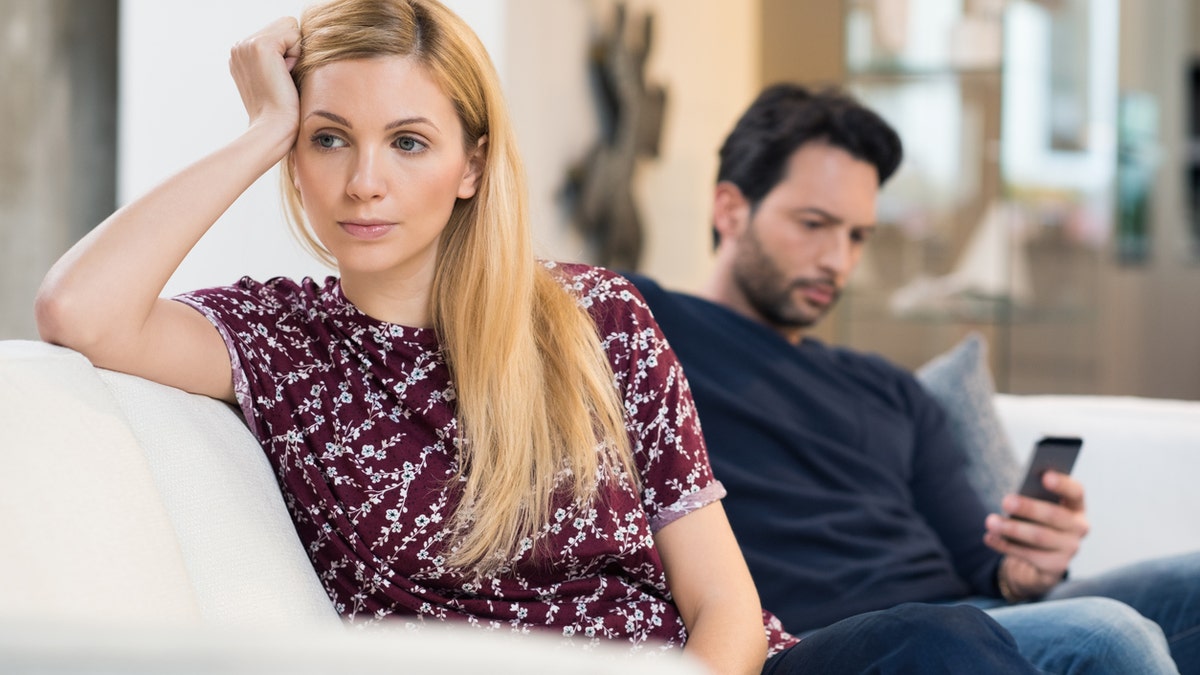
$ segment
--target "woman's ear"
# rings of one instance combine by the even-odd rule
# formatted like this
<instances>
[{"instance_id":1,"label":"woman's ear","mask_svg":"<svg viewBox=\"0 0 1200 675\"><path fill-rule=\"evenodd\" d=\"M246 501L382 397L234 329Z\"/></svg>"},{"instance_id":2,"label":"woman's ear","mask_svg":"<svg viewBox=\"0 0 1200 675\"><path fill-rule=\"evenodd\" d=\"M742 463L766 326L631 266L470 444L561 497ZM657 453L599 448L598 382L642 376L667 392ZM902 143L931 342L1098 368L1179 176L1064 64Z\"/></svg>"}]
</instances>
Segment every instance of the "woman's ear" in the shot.
<instances>
[{"instance_id":1,"label":"woman's ear","mask_svg":"<svg viewBox=\"0 0 1200 675\"><path fill-rule=\"evenodd\" d=\"M487 134L479 138L474 149L470 153L465 171L457 193L459 199L469 199L476 194L486 161L487 155Z\"/></svg>"},{"instance_id":2,"label":"woman's ear","mask_svg":"<svg viewBox=\"0 0 1200 675\"><path fill-rule=\"evenodd\" d=\"M289 151L286 158L288 173L291 179L292 184L298 195L300 192L300 188L296 170L295 157L295 149Z\"/></svg>"}]
</instances>

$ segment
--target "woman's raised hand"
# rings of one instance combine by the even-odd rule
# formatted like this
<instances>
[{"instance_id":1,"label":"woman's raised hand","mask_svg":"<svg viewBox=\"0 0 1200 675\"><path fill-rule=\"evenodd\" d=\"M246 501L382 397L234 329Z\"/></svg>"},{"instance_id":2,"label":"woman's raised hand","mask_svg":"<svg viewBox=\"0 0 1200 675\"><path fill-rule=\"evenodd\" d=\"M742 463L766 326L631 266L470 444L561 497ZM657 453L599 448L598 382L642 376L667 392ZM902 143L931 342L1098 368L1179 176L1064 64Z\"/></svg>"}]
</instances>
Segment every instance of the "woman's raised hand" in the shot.
<instances>
[{"instance_id":1,"label":"woman's raised hand","mask_svg":"<svg viewBox=\"0 0 1200 675\"><path fill-rule=\"evenodd\" d=\"M231 49L230 69L249 117L251 126L258 124L280 125L281 133L285 128L290 136L294 136L299 125L299 97L290 73L300 53L300 32L297 20L292 17L282 17L238 43Z\"/></svg>"},{"instance_id":2,"label":"woman's raised hand","mask_svg":"<svg viewBox=\"0 0 1200 675\"><path fill-rule=\"evenodd\" d=\"M229 64L251 122L238 137L168 179L110 216L80 241L54 265L43 282L35 308L42 339L82 351L95 365L136 375L193 392L233 401L232 367L220 334L201 314L183 304L159 298L168 280L196 243L248 187L280 161L294 144L299 126L299 94L289 73L301 51L298 21L289 17L277 20L232 48Z\"/></svg>"}]
</instances>

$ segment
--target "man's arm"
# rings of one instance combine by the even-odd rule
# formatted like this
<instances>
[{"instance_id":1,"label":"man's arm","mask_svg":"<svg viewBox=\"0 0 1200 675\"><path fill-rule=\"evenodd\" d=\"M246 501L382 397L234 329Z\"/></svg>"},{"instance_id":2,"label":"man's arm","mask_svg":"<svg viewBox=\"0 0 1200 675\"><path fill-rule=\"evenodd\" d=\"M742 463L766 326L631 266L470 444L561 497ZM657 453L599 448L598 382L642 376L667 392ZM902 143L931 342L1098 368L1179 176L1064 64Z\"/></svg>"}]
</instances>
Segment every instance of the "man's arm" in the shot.
<instances>
[{"instance_id":1,"label":"man's arm","mask_svg":"<svg viewBox=\"0 0 1200 675\"><path fill-rule=\"evenodd\" d=\"M904 383L908 390L913 428L913 458L909 483L916 509L936 534L949 553L957 573L969 586L968 594L995 596L997 573L1003 557L983 542L984 523L989 511L978 491L969 481L967 452L939 404L915 380L911 379Z\"/></svg>"}]
</instances>

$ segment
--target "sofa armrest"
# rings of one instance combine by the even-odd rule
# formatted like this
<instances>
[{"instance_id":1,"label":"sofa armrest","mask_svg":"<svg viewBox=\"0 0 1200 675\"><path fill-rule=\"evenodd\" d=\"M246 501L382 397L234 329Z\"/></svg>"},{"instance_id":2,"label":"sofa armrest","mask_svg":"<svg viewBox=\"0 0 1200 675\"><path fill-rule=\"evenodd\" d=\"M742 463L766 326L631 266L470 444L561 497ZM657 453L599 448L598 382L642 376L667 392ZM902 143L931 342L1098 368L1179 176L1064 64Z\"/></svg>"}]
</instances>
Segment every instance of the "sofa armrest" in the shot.
<instances>
[{"instance_id":1,"label":"sofa armrest","mask_svg":"<svg viewBox=\"0 0 1200 675\"><path fill-rule=\"evenodd\" d=\"M340 622L298 538L265 455L237 413L224 403L128 375L98 369L77 352L43 343L11 340L0 342L0 539L12 553L0 557L0 616L113 620L134 619L209 621L215 623L340 626Z\"/></svg>"},{"instance_id":2,"label":"sofa armrest","mask_svg":"<svg viewBox=\"0 0 1200 675\"><path fill-rule=\"evenodd\" d=\"M1025 462L1036 440L1044 435L1079 435L1085 442L1073 473L1086 487L1087 506L1092 529L1072 567L1072 574L1086 576L1145 559L1200 550L1200 491L1195 488L1196 475L1200 475L1200 402L1128 397L1090 396L1024 396L1000 394L995 397L996 408L1021 463Z\"/></svg>"},{"instance_id":3,"label":"sofa armrest","mask_svg":"<svg viewBox=\"0 0 1200 675\"><path fill-rule=\"evenodd\" d=\"M0 615L25 619L68 617L101 621L145 619L194 620L199 610L170 520L140 446L92 365L78 353L41 343L24 341L0 341L0 536L5 552L0 558Z\"/></svg>"}]
</instances>

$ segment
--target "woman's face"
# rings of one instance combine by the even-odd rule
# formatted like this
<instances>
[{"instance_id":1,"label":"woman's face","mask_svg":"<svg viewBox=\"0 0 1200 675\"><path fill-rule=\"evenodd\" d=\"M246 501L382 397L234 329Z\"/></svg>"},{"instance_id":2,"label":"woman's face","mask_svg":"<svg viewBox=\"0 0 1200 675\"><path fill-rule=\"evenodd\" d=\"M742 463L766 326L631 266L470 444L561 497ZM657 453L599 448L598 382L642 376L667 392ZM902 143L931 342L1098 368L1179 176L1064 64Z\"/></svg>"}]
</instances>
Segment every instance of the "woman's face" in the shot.
<instances>
[{"instance_id":1,"label":"woman's face","mask_svg":"<svg viewBox=\"0 0 1200 675\"><path fill-rule=\"evenodd\" d=\"M303 208L317 238L334 255L343 278L354 276L382 283L397 281L429 283L432 279L439 237L457 199L475 195L480 161L474 163L464 148L462 127L453 105L418 62L408 57L378 57L332 62L308 73L300 98L300 130L293 156L295 181Z\"/></svg>"}]
</instances>

